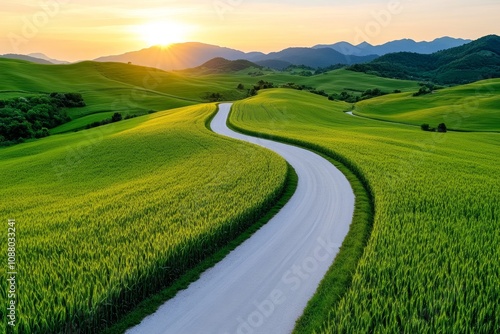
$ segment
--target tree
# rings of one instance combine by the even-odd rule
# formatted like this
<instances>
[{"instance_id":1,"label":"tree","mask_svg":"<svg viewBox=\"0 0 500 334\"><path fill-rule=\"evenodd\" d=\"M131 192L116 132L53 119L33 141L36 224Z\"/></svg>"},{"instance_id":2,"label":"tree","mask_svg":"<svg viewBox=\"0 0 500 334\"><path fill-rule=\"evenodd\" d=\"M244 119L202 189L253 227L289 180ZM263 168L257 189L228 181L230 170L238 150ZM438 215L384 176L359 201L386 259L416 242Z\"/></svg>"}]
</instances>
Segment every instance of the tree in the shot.
<instances>
[{"instance_id":1,"label":"tree","mask_svg":"<svg viewBox=\"0 0 500 334\"><path fill-rule=\"evenodd\" d=\"M116 112L115 112L112 117L111 120L111 122L117 122L122 120L122 115L120 113Z\"/></svg>"},{"instance_id":2,"label":"tree","mask_svg":"<svg viewBox=\"0 0 500 334\"><path fill-rule=\"evenodd\" d=\"M244 89L244 85L241 83L239 83L237 87L238 90L243 90Z\"/></svg>"},{"instance_id":3,"label":"tree","mask_svg":"<svg viewBox=\"0 0 500 334\"><path fill-rule=\"evenodd\" d=\"M445 124L446 123L440 123L438 126L437 130L439 131L437 132L445 133L447 132L447 128Z\"/></svg>"},{"instance_id":4,"label":"tree","mask_svg":"<svg viewBox=\"0 0 500 334\"><path fill-rule=\"evenodd\" d=\"M426 123L421 125L421 129L424 131L430 131L430 125Z\"/></svg>"}]
</instances>

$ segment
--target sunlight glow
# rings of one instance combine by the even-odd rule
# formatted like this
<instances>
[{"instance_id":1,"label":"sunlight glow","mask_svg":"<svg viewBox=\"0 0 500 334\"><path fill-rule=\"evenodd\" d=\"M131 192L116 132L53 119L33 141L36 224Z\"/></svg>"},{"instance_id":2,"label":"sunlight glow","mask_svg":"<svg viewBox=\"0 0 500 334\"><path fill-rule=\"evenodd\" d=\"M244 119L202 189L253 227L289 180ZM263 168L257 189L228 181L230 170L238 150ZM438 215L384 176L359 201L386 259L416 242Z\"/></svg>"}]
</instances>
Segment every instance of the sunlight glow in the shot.
<instances>
[{"instance_id":1,"label":"sunlight glow","mask_svg":"<svg viewBox=\"0 0 500 334\"><path fill-rule=\"evenodd\" d=\"M166 22L154 22L148 23L134 27L134 31L138 36L141 39L150 46L157 45L163 46L167 46L174 43L186 42L187 37L189 31L189 27L183 24L177 22L170 21Z\"/></svg>"}]
</instances>

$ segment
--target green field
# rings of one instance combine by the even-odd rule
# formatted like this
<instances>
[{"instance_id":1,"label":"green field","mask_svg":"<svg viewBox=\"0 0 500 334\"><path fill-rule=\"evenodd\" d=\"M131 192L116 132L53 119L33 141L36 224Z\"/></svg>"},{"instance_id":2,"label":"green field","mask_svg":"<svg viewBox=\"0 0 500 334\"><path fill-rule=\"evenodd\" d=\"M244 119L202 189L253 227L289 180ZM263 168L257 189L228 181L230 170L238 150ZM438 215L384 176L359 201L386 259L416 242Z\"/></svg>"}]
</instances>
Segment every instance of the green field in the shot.
<instances>
[{"instance_id":1,"label":"green field","mask_svg":"<svg viewBox=\"0 0 500 334\"><path fill-rule=\"evenodd\" d=\"M492 333L500 331L500 250L499 246L500 210L500 180L498 176L500 138L499 134L450 132L443 134L425 132L417 128L353 117L342 113L346 105L327 101L307 93L284 90L269 90L260 93L257 97L236 103L230 118L231 125L252 132L259 132L320 151L342 162L359 176L367 181L374 197L375 214L372 235L344 295L336 299L326 308L307 308L304 319L298 322L297 332L346 333ZM328 279L322 285L329 285Z\"/></svg>"},{"instance_id":2,"label":"green field","mask_svg":"<svg viewBox=\"0 0 500 334\"><path fill-rule=\"evenodd\" d=\"M54 92L73 92L82 94L87 106L69 111L69 116L76 122L51 130L53 134L78 130L93 122L109 118L110 113L117 112L127 115L143 115L150 112L187 106L203 102L206 93L213 92L221 94L224 100L238 100L246 97L248 90L260 80L270 81L277 85L293 82L299 84L313 87L331 94L346 91L358 95L367 89L377 87L384 91L391 92L397 89L406 92L419 90L416 82L388 79L345 70L338 70L310 77L306 77L279 72L267 71L261 76L250 75L251 70L235 73L203 75L199 76L186 71L166 72L156 69L119 63L108 63L86 62L68 65L43 65L8 59L0 59L0 66L7 75L0 77L0 99L5 99L22 96L37 95ZM235 89L241 83L246 88L242 90ZM87 118L76 121L75 120L87 116Z\"/></svg>"},{"instance_id":3,"label":"green field","mask_svg":"<svg viewBox=\"0 0 500 334\"><path fill-rule=\"evenodd\" d=\"M343 69L339 69L322 74L309 77L295 75L285 72L263 72L265 75L253 77L248 75L245 71L240 71L238 75L230 74L213 74L200 77L210 82L221 82L230 83L229 87L236 87L239 83L243 83L247 88L261 80L272 82L276 85L280 85L292 82L297 84L309 86L322 90L329 94L338 93L345 91L358 95L368 89L379 88L383 91L390 93L396 90L400 90L404 92L411 92L418 91L419 87L418 82L384 78L357 72L350 71Z\"/></svg>"},{"instance_id":4,"label":"green field","mask_svg":"<svg viewBox=\"0 0 500 334\"><path fill-rule=\"evenodd\" d=\"M388 79L341 69L310 77L271 71L255 76L245 72L196 76L187 72L167 72L128 64L83 62L78 64L54 66L0 59L3 74L0 80L0 99L56 92L80 92L88 106L69 110L72 121L50 130L50 137L0 149L0 171L3 195L0 210L17 221L19 274L24 278L20 291L18 332L94 331L116 321L120 316L240 235L242 231L264 214L280 196L286 181L288 167L281 158L261 148L219 137L205 127L216 108L215 104L201 104L207 92L219 92L226 100L241 100L260 79L279 85L291 82L316 88L330 94L346 91L355 95L376 87L386 92L403 91L357 103L354 113L386 122L345 115L351 104L330 101L325 97L289 89L262 90L258 96L236 102L230 120L233 125L246 131L258 132L316 150L343 164L362 182L375 208L373 231L366 247L358 240L355 258L350 252L344 259L349 263L337 296L328 291L339 274L332 270L296 328L297 333L322 332L366 333L377 332L500 332L500 289L499 206L498 149L500 142L499 129L498 79L440 90L418 98L411 95L420 88L417 82ZM395 123L436 126L443 121L454 130L484 131L480 133L453 132L433 133ZM115 112L138 117L80 132L90 123L108 118ZM6 298L6 282L2 282L0 295ZM5 331L5 323L0 323L0 332ZM245 89L235 89L241 82Z\"/></svg>"},{"instance_id":5,"label":"green field","mask_svg":"<svg viewBox=\"0 0 500 334\"><path fill-rule=\"evenodd\" d=\"M181 274L237 236L266 211L281 194L287 173L287 163L277 155L258 147L217 136L205 128L206 119L217 110L213 103L157 113L75 133L55 135L41 140L0 149L0 174L2 178L2 198L0 209L4 217L16 218L18 276L22 281L18 297L18 333L42 333L73 332L78 328L90 333L114 320L153 292L169 284ZM7 283L3 279L0 293L2 300L6 300ZM6 332L6 322L0 322L0 332ZM0 317L5 318L6 308L1 308ZM6 268L2 266L0 274L4 278Z\"/></svg>"},{"instance_id":6,"label":"green field","mask_svg":"<svg viewBox=\"0 0 500 334\"><path fill-rule=\"evenodd\" d=\"M418 125L426 123L434 127L441 123L445 123L449 129L468 131L500 131L500 79L491 79L470 84L436 91L431 94L414 97L411 93L395 94L380 97L358 103L354 112L357 115L383 120Z\"/></svg>"}]
</instances>

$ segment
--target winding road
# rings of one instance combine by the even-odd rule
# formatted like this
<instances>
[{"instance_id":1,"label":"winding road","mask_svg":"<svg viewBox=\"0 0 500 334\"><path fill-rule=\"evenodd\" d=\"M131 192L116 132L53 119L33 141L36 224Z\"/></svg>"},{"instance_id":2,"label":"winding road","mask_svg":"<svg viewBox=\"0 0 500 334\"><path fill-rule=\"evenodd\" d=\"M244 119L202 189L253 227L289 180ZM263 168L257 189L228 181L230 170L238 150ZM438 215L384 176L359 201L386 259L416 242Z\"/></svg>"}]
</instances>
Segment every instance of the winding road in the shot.
<instances>
[{"instance_id":1,"label":"winding road","mask_svg":"<svg viewBox=\"0 0 500 334\"><path fill-rule=\"evenodd\" d=\"M325 159L314 153L298 147L257 138L237 133L227 128L226 123L232 103L220 104L219 111L211 123L212 130L218 134L260 145L276 152L285 158L295 169L299 179L297 190L290 200L275 217L216 265L202 274L200 279L161 306L155 313L145 318L139 325L128 330L129 334L164 334L225 334L290 333L332 262L349 229L354 209L354 196L351 186L343 174Z\"/></svg>"}]
</instances>

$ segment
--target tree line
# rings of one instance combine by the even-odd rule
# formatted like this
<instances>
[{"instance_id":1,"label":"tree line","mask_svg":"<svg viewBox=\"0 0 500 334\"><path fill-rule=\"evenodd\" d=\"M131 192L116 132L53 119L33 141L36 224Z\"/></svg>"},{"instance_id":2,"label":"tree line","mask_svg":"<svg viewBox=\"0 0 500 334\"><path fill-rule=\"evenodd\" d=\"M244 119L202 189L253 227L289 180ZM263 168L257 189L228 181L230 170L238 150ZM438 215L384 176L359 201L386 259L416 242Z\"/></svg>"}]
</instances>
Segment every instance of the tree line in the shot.
<instances>
[{"instance_id":1,"label":"tree line","mask_svg":"<svg viewBox=\"0 0 500 334\"><path fill-rule=\"evenodd\" d=\"M83 107L86 105L81 94L77 93L53 93L44 95L14 98L5 100L0 100L0 146L7 146L23 142L28 139L41 138L49 136L49 130L71 120L66 111L69 108Z\"/></svg>"}]
</instances>

